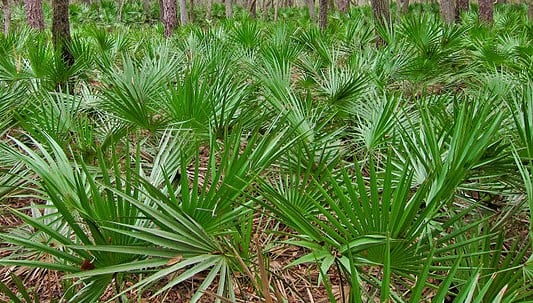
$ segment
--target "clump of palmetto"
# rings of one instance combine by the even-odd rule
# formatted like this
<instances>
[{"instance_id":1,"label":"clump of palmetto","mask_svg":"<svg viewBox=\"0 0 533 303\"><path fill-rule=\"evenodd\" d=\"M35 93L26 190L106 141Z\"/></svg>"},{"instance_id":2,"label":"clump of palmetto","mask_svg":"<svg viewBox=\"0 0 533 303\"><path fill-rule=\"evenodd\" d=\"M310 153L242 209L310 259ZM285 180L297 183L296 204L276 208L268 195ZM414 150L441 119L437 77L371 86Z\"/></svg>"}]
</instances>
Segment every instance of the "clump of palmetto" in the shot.
<instances>
[{"instance_id":1,"label":"clump of palmetto","mask_svg":"<svg viewBox=\"0 0 533 303\"><path fill-rule=\"evenodd\" d=\"M32 212L11 209L25 224L0 231L0 237L12 251L1 255L0 264L20 274L61 273L65 302L127 301L152 296L152 300L229 301L312 301L321 298L332 302L372 300L410 302L455 300L459 302L508 302L532 299L529 227L513 230L513 220L528 222L528 211L533 207L532 162L533 90L530 41L531 27L513 11L499 11L491 32L466 14L461 25L445 25L429 14L408 15L397 21L394 30L382 33L387 45L377 51L373 42L373 31L365 26L371 17L365 9L353 8L350 18L333 21L329 32L292 20L270 24L239 18L203 30L193 26L182 29L177 38L166 40L133 27L108 32L90 26L78 28L73 41L74 66L62 66L45 35L24 30L0 39L0 202L31 198L41 202L31 206ZM26 291L21 280L13 278L9 289L0 283L0 288L12 301L30 301L31 291ZM70 91L53 91L64 79L71 79ZM189 298L179 297L176 290L189 289Z\"/></svg>"}]
</instances>

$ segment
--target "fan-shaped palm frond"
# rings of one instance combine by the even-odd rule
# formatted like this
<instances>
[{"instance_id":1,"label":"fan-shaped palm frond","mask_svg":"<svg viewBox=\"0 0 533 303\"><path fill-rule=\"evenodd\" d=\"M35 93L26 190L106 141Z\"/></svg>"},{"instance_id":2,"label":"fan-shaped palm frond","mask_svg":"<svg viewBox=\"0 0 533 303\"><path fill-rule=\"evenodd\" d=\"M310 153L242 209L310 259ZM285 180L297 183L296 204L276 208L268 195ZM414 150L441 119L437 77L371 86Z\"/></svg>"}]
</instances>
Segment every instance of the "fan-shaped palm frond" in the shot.
<instances>
[{"instance_id":1,"label":"fan-shaped palm frond","mask_svg":"<svg viewBox=\"0 0 533 303\"><path fill-rule=\"evenodd\" d=\"M132 58L128 56L123 57L123 69L114 68L107 71L106 78L106 87L103 92L105 96L100 102L101 107L118 118L132 126L139 127L147 130L154 131L165 124L165 117L161 117L162 113L157 111L159 108L159 103L166 86L173 80L174 73L177 67L177 61L174 55L165 51L157 58L152 59L147 57L142 61L138 63Z\"/></svg>"}]
</instances>

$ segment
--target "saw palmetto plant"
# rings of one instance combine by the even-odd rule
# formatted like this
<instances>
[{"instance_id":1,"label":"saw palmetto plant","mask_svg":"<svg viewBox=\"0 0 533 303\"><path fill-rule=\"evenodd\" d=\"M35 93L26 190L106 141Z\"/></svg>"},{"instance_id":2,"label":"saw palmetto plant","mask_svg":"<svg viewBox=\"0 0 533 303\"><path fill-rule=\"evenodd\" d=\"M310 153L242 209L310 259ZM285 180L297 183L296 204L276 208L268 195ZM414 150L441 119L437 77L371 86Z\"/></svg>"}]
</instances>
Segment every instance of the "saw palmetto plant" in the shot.
<instances>
[{"instance_id":1,"label":"saw palmetto plant","mask_svg":"<svg viewBox=\"0 0 533 303\"><path fill-rule=\"evenodd\" d=\"M533 300L533 271L530 212L533 205L533 127L532 28L524 16L524 8L497 7L492 27L479 23L472 12L464 12L459 24L443 24L432 7L417 4L409 14L396 18L391 28L377 28L386 44L376 48L371 12L367 7L354 7L346 16L335 12L327 30L322 31L308 20L308 12L294 8L277 11L279 22L252 19L238 8L233 19L219 20L224 7L213 5L213 20L182 26L169 39L162 38L162 27L154 26L155 7L145 17L141 2L125 1L118 19L114 2L102 1L100 5L72 3L73 40L69 47L76 63L67 66L46 33L22 28L0 37L0 294L0 302L375 302L521 302ZM19 10L14 9L14 23L21 22Z\"/></svg>"}]
</instances>

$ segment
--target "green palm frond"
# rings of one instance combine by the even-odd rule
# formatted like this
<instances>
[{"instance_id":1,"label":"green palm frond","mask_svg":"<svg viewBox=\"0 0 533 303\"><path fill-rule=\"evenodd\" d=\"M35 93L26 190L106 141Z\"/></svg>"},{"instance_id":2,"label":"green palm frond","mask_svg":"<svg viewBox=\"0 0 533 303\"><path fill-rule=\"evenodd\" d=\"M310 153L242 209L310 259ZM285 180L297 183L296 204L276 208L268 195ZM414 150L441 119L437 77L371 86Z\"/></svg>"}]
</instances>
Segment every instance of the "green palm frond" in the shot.
<instances>
[{"instance_id":1,"label":"green palm frond","mask_svg":"<svg viewBox=\"0 0 533 303\"><path fill-rule=\"evenodd\" d=\"M160 57L152 59L146 58L140 62L135 62L134 58L127 56L123 57L123 69L114 68L107 71L106 78L106 87L103 92L105 97L101 101L100 106L107 111L130 125L153 131L164 125L164 117L161 117L162 113L158 112L159 101L164 91L160 88L165 86L172 81L174 73L177 67L177 61L173 54L166 53L162 53Z\"/></svg>"}]
</instances>

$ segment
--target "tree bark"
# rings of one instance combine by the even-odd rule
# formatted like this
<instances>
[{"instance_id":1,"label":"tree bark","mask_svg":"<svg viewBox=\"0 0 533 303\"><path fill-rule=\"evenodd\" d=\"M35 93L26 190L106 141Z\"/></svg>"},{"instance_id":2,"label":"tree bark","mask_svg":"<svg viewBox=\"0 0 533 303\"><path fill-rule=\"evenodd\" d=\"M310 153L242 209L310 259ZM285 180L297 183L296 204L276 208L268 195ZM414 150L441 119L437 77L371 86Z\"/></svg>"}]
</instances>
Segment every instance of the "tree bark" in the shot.
<instances>
[{"instance_id":1,"label":"tree bark","mask_svg":"<svg viewBox=\"0 0 533 303\"><path fill-rule=\"evenodd\" d=\"M52 25L52 38L53 42L56 52L60 53L63 61L68 68L74 64L74 59L73 55L70 50L71 38L70 32L69 13L69 0L53 0L52 3L53 10ZM67 83L58 83L58 88L66 88Z\"/></svg>"},{"instance_id":2,"label":"tree bark","mask_svg":"<svg viewBox=\"0 0 533 303\"><path fill-rule=\"evenodd\" d=\"M257 1L255 0L249 0L249 5L248 3L250 16L254 18L254 20L257 16Z\"/></svg>"},{"instance_id":3,"label":"tree bark","mask_svg":"<svg viewBox=\"0 0 533 303\"><path fill-rule=\"evenodd\" d=\"M225 0L225 15L227 19L232 18L232 0Z\"/></svg>"},{"instance_id":4,"label":"tree bark","mask_svg":"<svg viewBox=\"0 0 533 303\"><path fill-rule=\"evenodd\" d=\"M190 8L188 18L189 22L193 23L195 19L195 12L194 7L195 9L195 4L194 0L190 0Z\"/></svg>"},{"instance_id":5,"label":"tree bark","mask_svg":"<svg viewBox=\"0 0 533 303\"><path fill-rule=\"evenodd\" d=\"M327 26L327 18L328 8L328 4L327 0L319 0L319 26L321 30L325 30Z\"/></svg>"},{"instance_id":6,"label":"tree bark","mask_svg":"<svg viewBox=\"0 0 533 303\"><path fill-rule=\"evenodd\" d=\"M392 26L391 21L390 11L389 7L388 0L371 0L371 5L372 7L374 20L377 26L388 27ZM379 47L385 46L386 42L378 33L376 41L376 46Z\"/></svg>"},{"instance_id":7,"label":"tree bark","mask_svg":"<svg viewBox=\"0 0 533 303\"><path fill-rule=\"evenodd\" d=\"M338 0L338 5L337 3L340 12L345 13L347 13L349 9L350 1L348 0Z\"/></svg>"},{"instance_id":8,"label":"tree bark","mask_svg":"<svg viewBox=\"0 0 533 303\"><path fill-rule=\"evenodd\" d=\"M274 12L274 21L277 21L278 19L279 8L280 4L280 0L273 0Z\"/></svg>"},{"instance_id":9,"label":"tree bark","mask_svg":"<svg viewBox=\"0 0 533 303\"><path fill-rule=\"evenodd\" d=\"M455 15L455 20L456 22L460 22L462 12L467 11L469 11L469 0L456 0Z\"/></svg>"},{"instance_id":10,"label":"tree bark","mask_svg":"<svg viewBox=\"0 0 533 303\"><path fill-rule=\"evenodd\" d=\"M212 0L207 0L206 17L207 20L211 20L212 18Z\"/></svg>"},{"instance_id":11,"label":"tree bark","mask_svg":"<svg viewBox=\"0 0 533 303\"><path fill-rule=\"evenodd\" d=\"M263 19L264 20L266 21L269 20L269 10L268 6L269 4L269 0L262 0L261 3L261 5L259 7L260 12L259 13Z\"/></svg>"},{"instance_id":12,"label":"tree bark","mask_svg":"<svg viewBox=\"0 0 533 303\"><path fill-rule=\"evenodd\" d=\"M493 0L479 0L479 21L486 24L490 24L489 25L493 23L493 8L494 4Z\"/></svg>"},{"instance_id":13,"label":"tree bark","mask_svg":"<svg viewBox=\"0 0 533 303\"><path fill-rule=\"evenodd\" d=\"M162 12L163 21L164 29L164 36L168 38L169 37L171 36L173 31L177 24L176 0L163 0L163 6L161 10Z\"/></svg>"},{"instance_id":14,"label":"tree bark","mask_svg":"<svg viewBox=\"0 0 533 303\"><path fill-rule=\"evenodd\" d=\"M9 33L11 22L11 9L10 5L9 0L2 0L3 9L4 21L4 35L6 35L6 37Z\"/></svg>"},{"instance_id":15,"label":"tree bark","mask_svg":"<svg viewBox=\"0 0 533 303\"><path fill-rule=\"evenodd\" d=\"M34 29L40 30L40 31L44 30L44 24L42 4L42 0L24 0L24 8L26 17L26 21L29 26Z\"/></svg>"},{"instance_id":16,"label":"tree bark","mask_svg":"<svg viewBox=\"0 0 533 303\"><path fill-rule=\"evenodd\" d=\"M454 23L455 19L455 10L453 0L441 0L440 5L440 11L441 17L447 24L451 24Z\"/></svg>"},{"instance_id":17,"label":"tree bark","mask_svg":"<svg viewBox=\"0 0 533 303\"><path fill-rule=\"evenodd\" d=\"M56 48L60 48L63 52L68 51L68 47L66 47L71 41L70 29L69 16L69 0L53 0L53 11L52 30L53 42ZM70 51L67 55L67 57L71 57Z\"/></svg>"},{"instance_id":18,"label":"tree bark","mask_svg":"<svg viewBox=\"0 0 533 303\"><path fill-rule=\"evenodd\" d=\"M6 37L9 33L9 29L11 26L11 8L9 2L9 0L2 0L2 8L4 11L4 35L6 35Z\"/></svg>"},{"instance_id":19,"label":"tree bark","mask_svg":"<svg viewBox=\"0 0 533 303\"><path fill-rule=\"evenodd\" d=\"M306 0L306 3L308 7L310 19L314 22L316 18L315 1L316 0Z\"/></svg>"},{"instance_id":20,"label":"tree bark","mask_svg":"<svg viewBox=\"0 0 533 303\"><path fill-rule=\"evenodd\" d=\"M407 14L409 10L409 6L410 0L403 0L402 4L401 5L401 13L403 14Z\"/></svg>"},{"instance_id":21,"label":"tree bark","mask_svg":"<svg viewBox=\"0 0 533 303\"><path fill-rule=\"evenodd\" d=\"M186 25L188 21L187 14L186 0L180 0L180 24L182 25Z\"/></svg>"}]
</instances>

